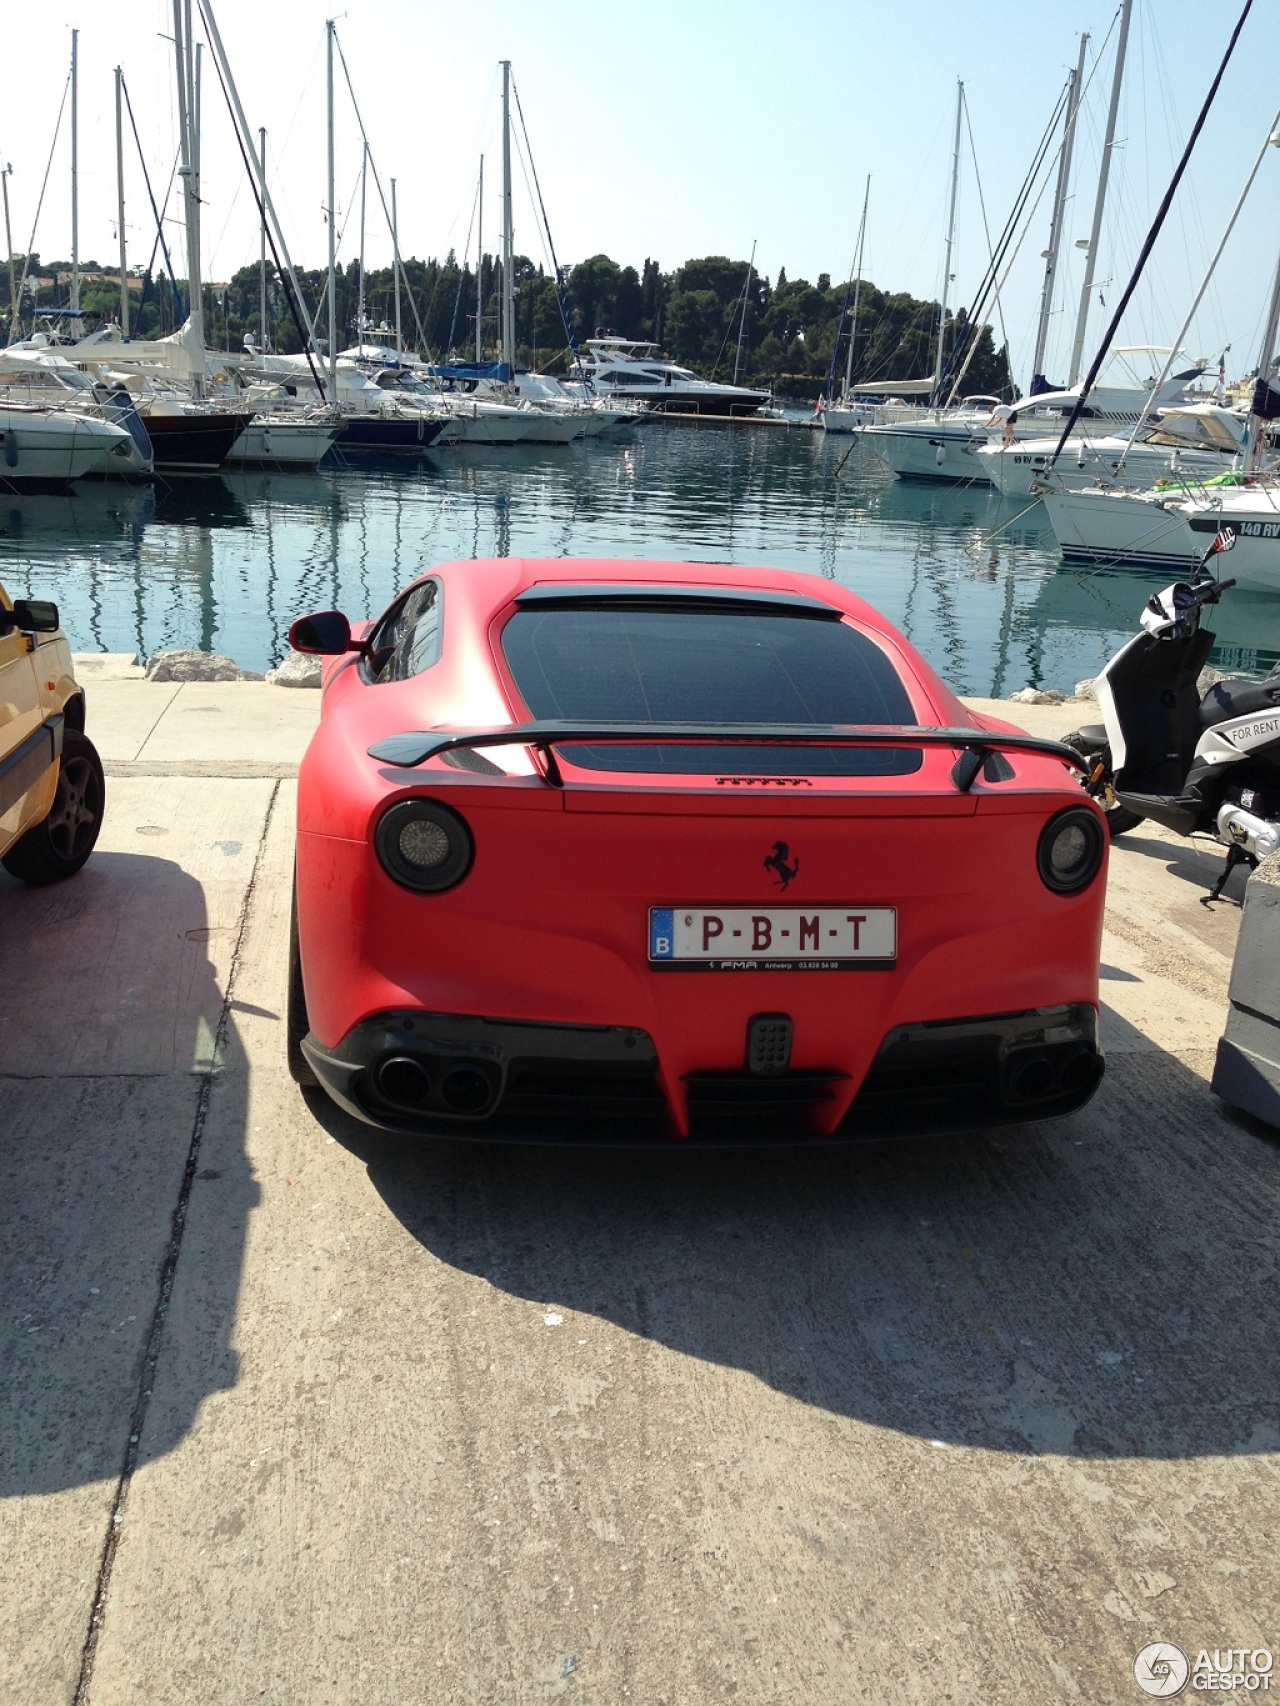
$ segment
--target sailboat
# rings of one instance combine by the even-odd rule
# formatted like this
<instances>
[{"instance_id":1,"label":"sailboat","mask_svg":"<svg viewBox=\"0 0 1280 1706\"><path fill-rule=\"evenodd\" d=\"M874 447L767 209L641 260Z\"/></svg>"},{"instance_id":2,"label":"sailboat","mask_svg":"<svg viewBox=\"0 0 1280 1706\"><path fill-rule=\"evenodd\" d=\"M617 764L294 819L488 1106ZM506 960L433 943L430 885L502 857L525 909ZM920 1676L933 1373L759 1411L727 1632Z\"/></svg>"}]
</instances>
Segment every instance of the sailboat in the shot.
<instances>
[{"instance_id":1,"label":"sailboat","mask_svg":"<svg viewBox=\"0 0 1280 1706\"><path fill-rule=\"evenodd\" d=\"M1031 394L1016 405L1016 422L999 422L996 397L971 398L958 409L935 409L926 418L865 427L861 432L871 448L901 477L960 484L992 483L992 460L979 454L996 430L1009 429L1016 455L1018 441L1047 434L1074 414L1081 395L1078 380L1124 69L1132 0L1123 0L1102 156L1068 387L1051 389L1040 372L1057 255L1087 39L1082 37L1079 64L1069 83L1053 223L1037 341ZM1129 346L1111 350L1103 380L1090 391L1086 432L1136 423L1148 407L1154 378L1134 370L1139 364L1176 353L1156 346ZM958 92L942 296L932 391L935 402L941 393L944 369L943 348L959 162L963 87ZM1203 364L1190 363L1181 371L1167 374L1154 406L1177 404L1187 383L1198 376ZM888 388L894 395L908 395L907 387ZM860 386L868 394L879 387Z\"/></svg>"},{"instance_id":2,"label":"sailboat","mask_svg":"<svg viewBox=\"0 0 1280 1706\"><path fill-rule=\"evenodd\" d=\"M835 401L832 392L844 319L843 308L834 348L826 395L818 410L821 426L827 432L848 433L874 423L877 418L875 402L857 403L851 401L852 376L861 287L865 232L871 179L868 174L853 268L852 307L849 326L844 381L839 403ZM846 289L845 308L849 306L849 291Z\"/></svg>"}]
</instances>

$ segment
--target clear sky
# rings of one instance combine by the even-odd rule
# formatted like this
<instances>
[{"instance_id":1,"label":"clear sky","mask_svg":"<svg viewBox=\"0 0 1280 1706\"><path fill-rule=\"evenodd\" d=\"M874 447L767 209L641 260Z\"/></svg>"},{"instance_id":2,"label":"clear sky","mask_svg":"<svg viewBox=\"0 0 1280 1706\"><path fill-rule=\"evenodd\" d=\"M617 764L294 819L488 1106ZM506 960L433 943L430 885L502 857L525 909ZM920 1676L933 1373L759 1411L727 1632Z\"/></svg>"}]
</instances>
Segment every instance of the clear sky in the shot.
<instances>
[{"instance_id":1,"label":"clear sky","mask_svg":"<svg viewBox=\"0 0 1280 1706\"><path fill-rule=\"evenodd\" d=\"M601 252L637 267L650 256L668 270L705 253L748 259L769 275L848 277L867 175L872 179L863 273L883 288L938 298L958 79L967 97L951 300L971 295L987 261L982 208L993 234L1004 225L1086 31L1093 74L1080 124L1064 272L1046 364L1051 378L1065 378L1083 263L1074 242L1088 235L1111 72L1117 0L647 0L643 7L609 0L349 0L336 25L380 175L397 179L401 252L426 257L468 247L479 155L485 153L485 248L499 246L500 58L511 59L557 252L564 264ZM49 0L24 18L22 53L10 53L0 123L0 160L8 161L14 248L27 247L67 77L72 27L79 29L79 257L116 264L114 65L123 66L153 184L168 185L177 147L171 0L136 0L124 9ZM1091 354L1118 293L1224 50L1244 0L1135 0L1128 67L1087 344ZM1257 0L1120 341L1167 343L1177 331L1280 104L1280 0ZM326 253L324 0L211 0L250 124L268 129L268 166L295 263L320 266ZM1280 219L1280 148L1271 148L1231 245L1185 343L1192 355L1226 356L1229 377L1254 366L1274 270ZM221 280L258 258L257 219L209 54L205 54L202 158L204 277ZM1005 289L1004 316L1016 377L1027 383L1051 203L1045 192ZM32 247L46 259L70 256L70 119L65 114ZM358 253L360 145L339 67L337 199L342 258ZM126 127L126 231L132 264L149 256L155 229ZM519 162L514 193L517 250L546 260ZM389 264L391 243L370 184L365 252L369 267Z\"/></svg>"}]
</instances>

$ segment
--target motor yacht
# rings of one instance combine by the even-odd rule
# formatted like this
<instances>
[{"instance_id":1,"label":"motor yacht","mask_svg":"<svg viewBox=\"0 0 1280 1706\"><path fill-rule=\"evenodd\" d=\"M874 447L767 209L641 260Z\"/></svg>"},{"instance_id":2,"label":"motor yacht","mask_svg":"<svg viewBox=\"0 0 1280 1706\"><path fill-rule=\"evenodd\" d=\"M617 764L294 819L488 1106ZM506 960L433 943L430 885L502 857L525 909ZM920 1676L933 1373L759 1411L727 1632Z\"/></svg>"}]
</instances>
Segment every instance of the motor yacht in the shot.
<instances>
[{"instance_id":1,"label":"motor yacht","mask_svg":"<svg viewBox=\"0 0 1280 1706\"><path fill-rule=\"evenodd\" d=\"M754 415L771 400L768 393L700 378L697 374L664 358L655 343L608 336L586 340L568 389L587 395L628 399L645 404L655 413L689 413L725 416Z\"/></svg>"},{"instance_id":2,"label":"motor yacht","mask_svg":"<svg viewBox=\"0 0 1280 1706\"><path fill-rule=\"evenodd\" d=\"M101 418L75 411L14 402L0 402L0 488L19 491L64 486L74 480L110 471L112 465L131 461L135 448L130 434L123 428Z\"/></svg>"},{"instance_id":3,"label":"motor yacht","mask_svg":"<svg viewBox=\"0 0 1280 1706\"><path fill-rule=\"evenodd\" d=\"M112 454L97 473L115 478L147 477L153 470L155 452L130 395L123 386L94 380L56 352L41 333L38 340L0 350L0 402L38 408L95 419L123 429L129 441L127 447L114 440Z\"/></svg>"}]
</instances>

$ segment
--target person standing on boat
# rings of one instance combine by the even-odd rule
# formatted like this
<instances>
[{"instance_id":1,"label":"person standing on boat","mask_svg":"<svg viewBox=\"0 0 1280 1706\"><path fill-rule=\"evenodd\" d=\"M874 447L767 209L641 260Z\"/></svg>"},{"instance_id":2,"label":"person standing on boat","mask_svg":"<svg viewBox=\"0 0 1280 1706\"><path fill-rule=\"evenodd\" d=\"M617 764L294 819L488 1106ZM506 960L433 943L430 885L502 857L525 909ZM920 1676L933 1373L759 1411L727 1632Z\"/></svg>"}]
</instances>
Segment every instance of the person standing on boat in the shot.
<instances>
[{"instance_id":1,"label":"person standing on boat","mask_svg":"<svg viewBox=\"0 0 1280 1706\"><path fill-rule=\"evenodd\" d=\"M1006 449L1013 444L1015 436L1015 426L1018 418L1016 409L1010 404L996 404L992 409L985 425L990 428L1002 423L1003 429L1002 443Z\"/></svg>"}]
</instances>

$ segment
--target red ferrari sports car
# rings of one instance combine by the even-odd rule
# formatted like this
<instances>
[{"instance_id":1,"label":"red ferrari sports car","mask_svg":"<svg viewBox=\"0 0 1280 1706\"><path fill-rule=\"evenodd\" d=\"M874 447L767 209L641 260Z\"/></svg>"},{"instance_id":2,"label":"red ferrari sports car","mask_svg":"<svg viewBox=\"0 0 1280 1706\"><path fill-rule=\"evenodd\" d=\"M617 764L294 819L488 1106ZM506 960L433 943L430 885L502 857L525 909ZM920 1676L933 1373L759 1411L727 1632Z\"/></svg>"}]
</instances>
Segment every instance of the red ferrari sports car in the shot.
<instances>
[{"instance_id":1,"label":"red ferrari sports car","mask_svg":"<svg viewBox=\"0 0 1280 1706\"><path fill-rule=\"evenodd\" d=\"M1084 1104L1099 1083L1098 962L1108 842L1102 813L1080 786L1075 752L970 713L899 633L849 590L797 572L685 563L501 559L447 563L420 576L379 618L354 629L339 611L300 618L290 632L295 649L327 655L321 721L300 769L289 1010L289 1066L362 1120L393 1130L577 1141L782 1139L970 1129L1066 1113Z\"/></svg>"}]
</instances>

